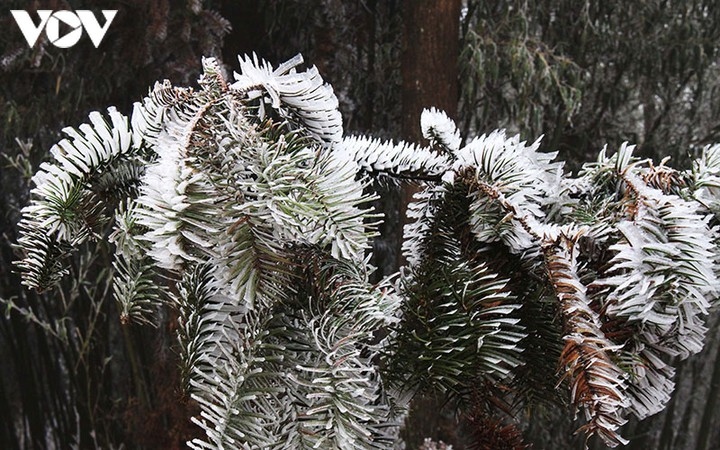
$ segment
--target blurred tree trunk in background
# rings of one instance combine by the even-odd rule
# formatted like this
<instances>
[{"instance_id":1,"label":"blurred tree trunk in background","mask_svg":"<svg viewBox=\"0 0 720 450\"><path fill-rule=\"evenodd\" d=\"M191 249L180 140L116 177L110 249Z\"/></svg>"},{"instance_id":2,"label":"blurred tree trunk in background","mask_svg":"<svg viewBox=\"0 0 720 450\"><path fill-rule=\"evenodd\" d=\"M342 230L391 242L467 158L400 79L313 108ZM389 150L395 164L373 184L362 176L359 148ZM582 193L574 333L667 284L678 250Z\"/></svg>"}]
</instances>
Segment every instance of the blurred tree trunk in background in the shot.
<instances>
[{"instance_id":1,"label":"blurred tree trunk in background","mask_svg":"<svg viewBox=\"0 0 720 450\"><path fill-rule=\"evenodd\" d=\"M433 107L445 111L449 117L456 119L458 103L458 71L459 33L461 0L404 0L402 5L403 21L403 31L401 65L401 98L402 110L401 135L407 141L422 145L427 144L422 135L420 124L420 117L423 110ZM404 187L402 207L404 210L417 190L415 186Z\"/></svg>"},{"instance_id":2,"label":"blurred tree trunk in background","mask_svg":"<svg viewBox=\"0 0 720 450\"><path fill-rule=\"evenodd\" d=\"M461 0L403 0L402 5L403 30L401 64L401 100L402 108L401 135L403 139L421 145L428 145L423 137L420 125L420 117L423 110L435 107L446 112L453 119L457 119L458 97L458 75L459 33ZM443 396L432 393L424 393L415 398L402 435L409 450L419 448L426 437L453 445L456 449L461 448L455 417L451 408L445 406ZM388 206L401 209L398 223L385 225L396 227L395 242L399 266L406 264L401 255L402 229L407 220L405 213L407 206L418 189L417 185L406 185L401 187L398 201Z\"/></svg>"},{"instance_id":3,"label":"blurred tree trunk in background","mask_svg":"<svg viewBox=\"0 0 720 450\"><path fill-rule=\"evenodd\" d=\"M401 61L402 87L402 134L404 139L421 144L423 139L420 127L420 116L423 109L433 107L443 110L453 119L457 119L458 97L458 73L459 33L461 0L403 0L403 43Z\"/></svg>"}]
</instances>

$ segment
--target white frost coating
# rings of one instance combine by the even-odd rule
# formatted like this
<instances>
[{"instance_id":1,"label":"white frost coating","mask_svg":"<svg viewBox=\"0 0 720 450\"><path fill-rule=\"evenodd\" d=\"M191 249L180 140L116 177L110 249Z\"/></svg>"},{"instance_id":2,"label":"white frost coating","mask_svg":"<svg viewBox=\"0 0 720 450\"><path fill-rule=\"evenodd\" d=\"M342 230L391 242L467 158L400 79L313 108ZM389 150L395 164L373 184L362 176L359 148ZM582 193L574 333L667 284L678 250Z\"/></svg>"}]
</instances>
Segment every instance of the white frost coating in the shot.
<instances>
[{"instance_id":1,"label":"white frost coating","mask_svg":"<svg viewBox=\"0 0 720 450\"><path fill-rule=\"evenodd\" d=\"M363 217L368 214L358 207L369 199L363 193L364 184L356 179L358 165L345 154L334 152L330 152L327 162L316 165L317 186L322 208L318 215L323 221L320 228L313 237L313 241L323 245L330 244L332 255L337 258L343 258L355 260L363 260L365 250L369 247L368 240L369 235L363 222ZM303 232L304 236L310 233Z\"/></svg>"},{"instance_id":2,"label":"white frost coating","mask_svg":"<svg viewBox=\"0 0 720 450\"><path fill-rule=\"evenodd\" d=\"M483 135L472 140L457 153L457 158L452 168L456 170L468 166L477 168L480 175L487 181L493 183L505 191L519 191L523 189L529 189L533 192L527 192L529 198L539 204L544 204L542 195L553 192L558 186L558 171L562 169L563 163L559 162L551 162L558 156L556 152L548 153L538 152L541 138L528 146L524 141L520 141L519 135L507 138L503 130L496 130L487 135Z\"/></svg>"},{"instance_id":3,"label":"white frost coating","mask_svg":"<svg viewBox=\"0 0 720 450\"><path fill-rule=\"evenodd\" d=\"M149 228L142 238L151 244L149 254L160 267L171 270L179 270L182 260L192 260L184 249L178 231L183 225L177 215L189 206L185 196L183 180L190 176L190 169L183 164L182 145L184 134L179 126L171 127L160 135L155 150L159 157L147 170L143 178L143 185L137 203L140 207L137 212L137 223Z\"/></svg>"},{"instance_id":4,"label":"white frost coating","mask_svg":"<svg viewBox=\"0 0 720 450\"><path fill-rule=\"evenodd\" d=\"M417 174L428 176L441 176L451 167L448 157L425 148L401 141L396 144L389 141L383 141L366 137L357 137L353 136L344 138L337 149L346 154L357 163L360 169L366 172L375 172L392 174L396 175Z\"/></svg>"},{"instance_id":5,"label":"white frost coating","mask_svg":"<svg viewBox=\"0 0 720 450\"><path fill-rule=\"evenodd\" d=\"M249 305L255 302L257 293L268 288L264 280L273 269L272 255L280 255L292 247L314 245L328 248L334 257L359 261L364 257L373 226L363 221L373 215L361 206L373 198L364 193L365 181L357 179L358 165L344 152L312 145L302 146L286 141L285 136L281 136L274 142L252 141L227 151L243 164L235 166L231 191L243 201L227 204L225 229L217 239L216 252L219 256L216 266L216 276L228 286L227 293Z\"/></svg>"},{"instance_id":6,"label":"white frost coating","mask_svg":"<svg viewBox=\"0 0 720 450\"><path fill-rule=\"evenodd\" d=\"M694 163L692 172L694 188L694 197L701 203L705 205L717 214L720 213L720 144L704 147L701 157Z\"/></svg>"},{"instance_id":7,"label":"white frost coating","mask_svg":"<svg viewBox=\"0 0 720 450\"><path fill-rule=\"evenodd\" d=\"M649 187L636 175L628 171L623 177L638 197L634 221L622 221L616 226L624 238L610 248L617 253L611 262L613 275L597 281L597 285L614 287L608 298L607 314L612 317L621 317L644 324L641 336L665 353L683 358L700 350L706 329L702 319L717 296L718 279L714 271L714 245L708 223L709 217L698 214L695 206L677 196L664 194L658 190Z\"/></svg>"},{"instance_id":8,"label":"white frost coating","mask_svg":"<svg viewBox=\"0 0 720 450\"><path fill-rule=\"evenodd\" d=\"M627 385L627 392L631 399L628 409L641 420L663 410L672 396L675 386L672 379L675 372L674 368L668 365L655 355L653 350L649 348L643 348L638 354L629 368L631 372L629 380L633 381Z\"/></svg>"},{"instance_id":9,"label":"white frost coating","mask_svg":"<svg viewBox=\"0 0 720 450\"><path fill-rule=\"evenodd\" d=\"M133 147L138 148L144 143L150 146L156 145L159 134L163 128L163 124L167 119L168 109L172 108L174 102L176 102L181 93L188 95L187 89L173 87L167 79L162 82L156 82L152 90L146 98L141 102L135 102L133 106L133 112L130 120L133 134L132 139ZM191 112L195 108L185 103L184 108ZM173 112L178 113L175 109Z\"/></svg>"},{"instance_id":10,"label":"white frost coating","mask_svg":"<svg viewBox=\"0 0 720 450\"><path fill-rule=\"evenodd\" d=\"M133 233L133 229L135 228L137 207L135 200L128 199L119 205L115 215L115 224L114 231L109 235L108 240L115 245L117 255L129 260L142 257L142 244L136 238Z\"/></svg>"},{"instance_id":11,"label":"white frost coating","mask_svg":"<svg viewBox=\"0 0 720 450\"><path fill-rule=\"evenodd\" d=\"M368 245L368 234L362 218L367 214L358 207L369 199L363 193L364 184L356 179L357 165L342 152L325 152L319 157L315 148L307 147L291 155L276 154L271 157L258 155L258 160L272 161L269 165L255 167L257 178L242 181L241 185L247 190L256 189L257 193L247 195L257 197L258 201L250 201L237 207L237 212L261 216L274 230L274 236L280 241L280 245L291 244L313 244L330 246L333 257L361 260Z\"/></svg>"},{"instance_id":12,"label":"white frost coating","mask_svg":"<svg viewBox=\"0 0 720 450\"><path fill-rule=\"evenodd\" d=\"M476 181L499 195L495 200L482 193L476 193L471 207L471 224L477 239L482 242L490 242L501 240L507 244L512 252L520 254L537 245L536 239L525 229L528 224L542 223L547 219L543 208L556 209L565 203L565 196L562 181L562 164L551 162L557 154L537 152L540 140L527 147L517 136L506 138L504 131L494 131L488 135L484 135L473 140L457 152L457 158L453 165L453 171L458 172L469 169L474 170ZM501 221L497 218L500 214L505 214Z\"/></svg>"},{"instance_id":13,"label":"white frost coating","mask_svg":"<svg viewBox=\"0 0 720 450\"><path fill-rule=\"evenodd\" d=\"M424 257L424 241L427 237L437 211L437 202L445 195L446 191L445 187L441 185L436 186L428 185L425 189L414 194L413 201L408 204L406 215L410 222L404 226L402 249L403 255L411 267L419 265L422 261Z\"/></svg>"},{"instance_id":14,"label":"white frost coating","mask_svg":"<svg viewBox=\"0 0 720 450\"><path fill-rule=\"evenodd\" d=\"M648 185L642 176L651 173L632 158L632 146L623 145L615 157L601 159L600 164L614 168L626 187L626 196L632 199L633 204L628 213L628 218L616 224L615 228L620 234L620 240L609 248L615 253L606 275L592 283L603 292L606 315L610 318L626 321L637 330L628 344L625 364L631 372L627 392L632 401L629 409L641 419L662 410L670 398L675 385L671 380L674 371L658 356L664 354L682 359L701 350L705 333L704 317L713 303L717 301L718 279L714 267L717 257L708 215L699 211L698 206L674 195L668 195Z\"/></svg>"},{"instance_id":15,"label":"white frost coating","mask_svg":"<svg viewBox=\"0 0 720 450\"><path fill-rule=\"evenodd\" d=\"M254 55L239 58L241 73L234 73L236 81L229 88L246 93L250 99L265 97L261 103L261 119L264 114L264 101L268 103L284 117L292 119L295 114L314 138L327 145L334 145L341 141L343 132L341 115L338 108L338 101L331 86L325 83L314 65L305 72L296 72L295 67L303 63L303 58L299 54L275 69L266 61L260 60Z\"/></svg>"},{"instance_id":16,"label":"white frost coating","mask_svg":"<svg viewBox=\"0 0 720 450\"><path fill-rule=\"evenodd\" d=\"M432 146L440 146L454 153L459 150L461 143L460 133L454 121L448 117L446 113L434 108L422 110L421 119L421 127L423 136L430 141Z\"/></svg>"},{"instance_id":17,"label":"white frost coating","mask_svg":"<svg viewBox=\"0 0 720 450\"><path fill-rule=\"evenodd\" d=\"M54 204L67 202L76 192L85 178L95 172L98 168L130 150L132 138L127 117L119 113L113 106L107 109L110 123L97 111L90 113L89 118L92 125L84 124L75 129L68 127L62 130L68 137L52 147L51 152L57 164L42 163L38 172L31 179L36 186L31 192L33 196L43 199L53 199ZM57 239L70 242L79 237L78 233L84 232L71 223L62 220L54 209L44 201L33 203L22 210L24 216L30 217L50 233L57 233Z\"/></svg>"}]
</instances>

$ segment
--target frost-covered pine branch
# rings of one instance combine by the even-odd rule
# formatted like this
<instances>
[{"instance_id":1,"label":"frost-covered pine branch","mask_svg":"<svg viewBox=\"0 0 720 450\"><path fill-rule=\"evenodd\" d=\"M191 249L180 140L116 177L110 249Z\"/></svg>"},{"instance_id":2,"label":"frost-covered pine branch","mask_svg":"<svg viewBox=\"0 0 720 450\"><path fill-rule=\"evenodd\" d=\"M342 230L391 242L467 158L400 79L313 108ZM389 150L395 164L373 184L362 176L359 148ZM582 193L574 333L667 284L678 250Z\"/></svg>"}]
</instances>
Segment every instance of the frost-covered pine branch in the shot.
<instances>
[{"instance_id":1,"label":"frost-covered pine branch","mask_svg":"<svg viewBox=\"0 0 720 450\"><path fill-rule=\"evenodd\" d=\"M175 308L177 345L185 393L197 402L200 412L194 420L206 434L188 443L193 448L392 448L407 400L419 393L443 394L469 423L486 424L489 433L476 435L477 442L523 441L510 419L517 405L560 403L561 391L588 421L580 430L613 446L625 442L620 429L631 413L641 419L662 409L674 391L671 358L685 358L703 349L706 317L718 303L720 267L720 145L707 147L689 171L635 158L627 144L613 154L605 149L575 177L565 172L555 153L540 152L540 139L530 144L499 131L464 139L446 113L433 109L423 112L420 126L429 146L381 141L368 136L344 137L337 99L316 68L300 71L301 56L275 67L255 56L240 57L240 70L230 84L217 61L205 58L198 90L158 82L128 118L111 107L106 114L96 113L50 150L55 161L41 165L20 225L21 269L26 286L49 290L65 275L73 250L86 241L108 236L113 256L113 290L122 323L157 324L163 308ZM407 264L397 276L370 283L369 251L381 217L370 208L376 176L418 183L420 189L408 209L403 248Z\"/></svg>"},{"instance_id":2,"label":"frost-covered pine branch","mask_svg":"<svg viewBox=\"0 0 720 450\"><path fill-rule=\"evenodd\" d=\"M27 256L19 263L28 286L49 288L63 273L63 258L76 244L109 232L115 248L114 296L120 305L122 322L154 323L156 310L166 304L177 309L179 354L185 389L200 404L201 414L196 420L207 433L191 445L198 448L286 446L312 432L318 445L356 449L391 441L395 435L373 352L377 352L372 333L394 319L397 302L390 286L373 286L368 282L366 254L378 218L367 205L373 199L355 161L338 148L342 131L336 98L314 69L297 73L298 57L273 70L266 62L241 58L241 72L229 86L216 62L206 58L199 91L158 83L144 100L136 104L130 119L110 108L108 122L98 113L54 148L55 164L45 164L36 177L32 203L24 211L22 244ZM313 255L313 266L343 267L353 275L345 282L329 276L321 281L305 276L308 253ZM325 375L330 387L338 383L346 388L322 401L326 388L316 384ZM105 199L97 195L100 179L103 191L114 194ZM118 180L115 187L108 181L108 173ZM326 293L323 289L335 283L338 288ZM120 170L129 163L134 170Z\"/></svg>"}]
</instances>

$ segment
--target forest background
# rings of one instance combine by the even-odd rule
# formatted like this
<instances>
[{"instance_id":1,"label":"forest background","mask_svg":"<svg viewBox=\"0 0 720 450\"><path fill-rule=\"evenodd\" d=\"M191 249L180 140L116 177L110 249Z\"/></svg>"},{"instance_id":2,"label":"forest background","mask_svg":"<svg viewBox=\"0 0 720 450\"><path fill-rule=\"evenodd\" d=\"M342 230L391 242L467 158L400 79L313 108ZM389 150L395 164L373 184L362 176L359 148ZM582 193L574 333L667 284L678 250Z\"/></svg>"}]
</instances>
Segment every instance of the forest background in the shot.
<instances>
[{"instance_id":1,"label":"forest background","mask_svg":"<svg viewBox=\"0 0 720 450\"><path fill-rule=\"evenodd\" d=\"M319 70L339 98L346 134L362 133L421 142L419 115L424 107L436 106L458 121L462 135L482 134L502 127L531 141L543 135L542 150L557 151L572 171L606 145L614 150L625 140L638 145L638 154L659 161L667 155L681 168L707 144L720 142L720 11L711 0L678 2L659 0L618 1L342 0L30 1L5 0L0 11L0 257L0 448L64 448L73 442L82 448L178 448L199 432L186 419L196 411L176 397L177 365L169 346L171 331L121 325L107 283L92 283L105 255L80 252L73 266L74 274L63 282L61 298L25 291L13 266L20 208L29 202L30 179L63 128L83 122L89 112L113 105L126 114L155 81L167 78L177 85L193 85L201 71L201 56L216 56L232 71L237 65L237 55L254 52L276 65L298 53ZM630 423L624 428L632 449L711 449L720 441L720 328L714 316L704 352L679 364L676 393L666 410L641 423ZM118 9L118 13L99 49L86 38L70 49L57 49L43 37L30 49L8 11L15 9L98 9ZM408 190L384 185L379 207L387 217L372 261L385 275L397 270L400 233ZM537 448L582 448L582 438L573 436L572 410L528 411L523 425L526 437ZM462 435L435 399L418 399L405 438L409 449L418 448L425 436L462 447Z\"/></svg>"}]
</instances>

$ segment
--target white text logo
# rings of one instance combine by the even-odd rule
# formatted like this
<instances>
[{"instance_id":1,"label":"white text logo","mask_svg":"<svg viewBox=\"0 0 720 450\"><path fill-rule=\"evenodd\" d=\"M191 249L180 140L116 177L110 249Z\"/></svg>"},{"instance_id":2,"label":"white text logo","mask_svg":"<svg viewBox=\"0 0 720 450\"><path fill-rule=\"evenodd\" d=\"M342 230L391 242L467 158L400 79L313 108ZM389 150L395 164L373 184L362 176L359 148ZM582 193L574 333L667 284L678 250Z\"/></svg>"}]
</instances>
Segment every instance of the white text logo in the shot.
<instances>
[{"instance_id":1,"label":"white text logo","mask_svg":"<svg viewBox=\"0 0 720 450\"><path fill-rule=\"evenodd\" d=\"M42 10L37 10L40 22L36 25L28 12L23 10L12 10L11 12L29 46L34 46L44 28L49 41L58 48L68 48L73 46L81 39L84 28L95 47L99 46L118 10L103 10L102 13L105 19L105 25L101 26L94 13L88 10L80 10L74 11L62 10L58 11ZM62 23L70 30L61 36L60 24Z\"/></svg>"}]
</instances>

